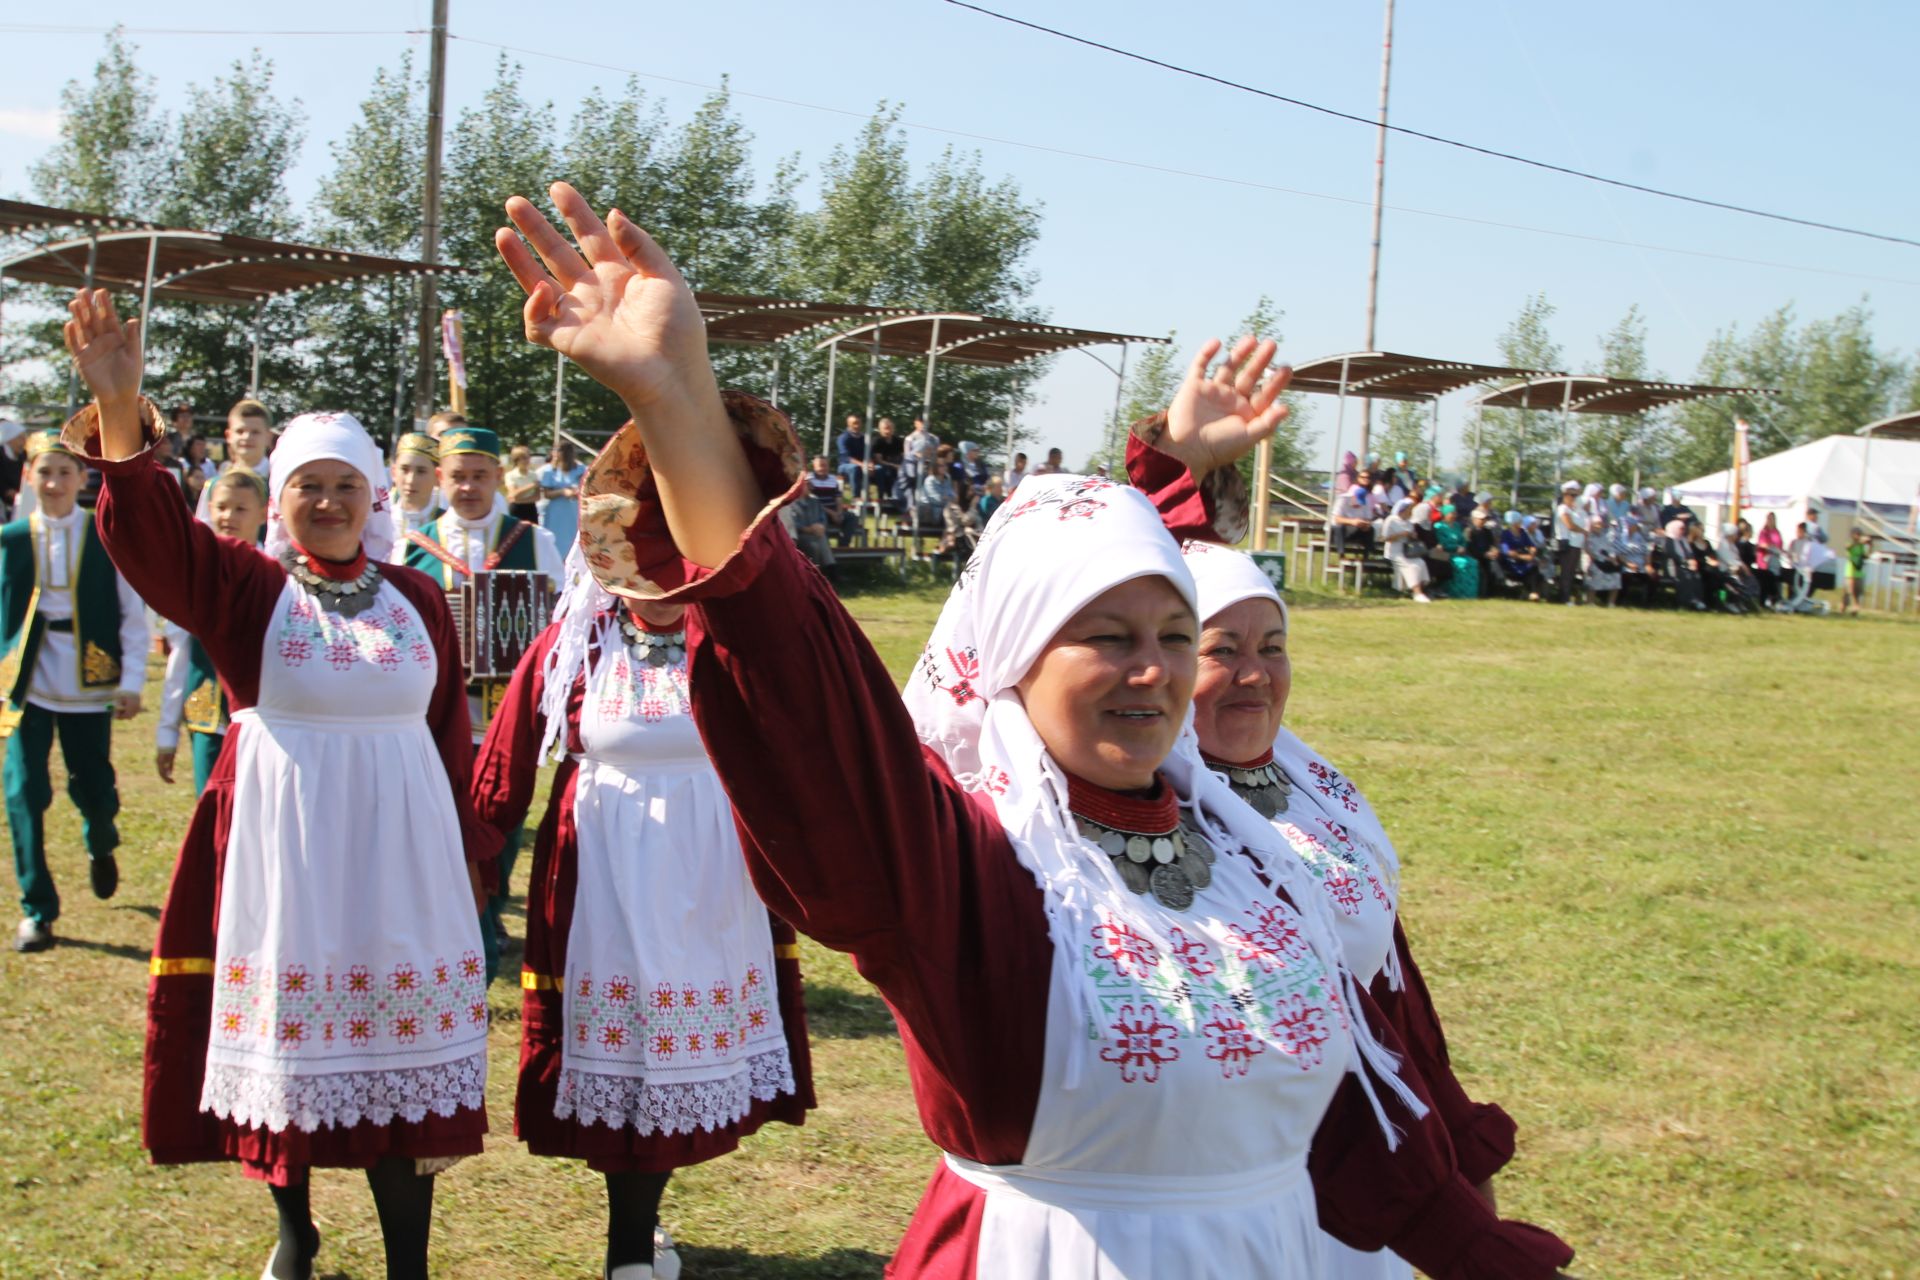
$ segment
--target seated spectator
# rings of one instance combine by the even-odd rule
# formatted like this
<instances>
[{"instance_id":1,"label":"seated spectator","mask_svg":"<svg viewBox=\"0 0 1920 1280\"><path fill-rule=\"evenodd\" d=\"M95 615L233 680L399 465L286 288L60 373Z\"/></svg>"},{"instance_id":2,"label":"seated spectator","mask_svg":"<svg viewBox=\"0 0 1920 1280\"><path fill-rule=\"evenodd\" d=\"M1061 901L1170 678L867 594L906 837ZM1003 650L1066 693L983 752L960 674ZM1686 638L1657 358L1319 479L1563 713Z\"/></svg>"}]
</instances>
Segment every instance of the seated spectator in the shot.
<instances>
[{"instance_id":1,"label":"seated spectator","mask_svg":"<svg viewBox=\"0 0 1920 1280\"><path fill-rule=\"evenodd\" d=\"M1441 517L1434 525L1438 553L1448 557L1449 576L1446 585L1449 599L1477 599L1480 594L1479 566L1467 546L1467 531L1461 521L1461 514L1451 502L1441 507Z\"/></svg>"},{"instance_id":2,"label":"seated spectator","mask_svg":"<svg viewBox=\"0 0 1920 1280\"><path fill-rule=\"evenodd\" d=\"M1383 526L1382 537L1386 556L1393 568L1397 587L1410 593L1415 603L1432 603L1424 588L1429 580L1427 563L1422 555L1415 527L1409 517L1413 505L1412 500L1402 497Z\"/></svg>"},{"instance_id":3,"label":"seated spectator","mask_svg":"<svg viewBox=\"0 0 1920 1280\"><path fill-rule=\"evenodd\" d=\"M934 553L936 557L952 553L956 571L966 563L977 543L981 526L974 508L974 492L962 463L955 459L945 463L950 493L942 509L943 536Z\"/></svg>"},{"instance_id":4,"label":"seated spectator","mask_svg":"<svg viewBox=\"0 0 1920 1280\"><path fill-rule=\"evenodd\" d=\"M1369 492L1362 483L1356 482L1352 488L1334 499L1330 513L1332 550L1337 554L1370 555L1375 544Z\"/></svg>"},{"instance_id":5,"label":"seated spectator","mask_svg":"<svg viewBox=\"0 0 1920 1280\"><path fill-rule=\"evenodd\" d=\"M1608 510L1604 503L1599 503L1591 510L1585 546L1584 570L1586 587L1591 600L1597 604L1603 603L1608 607L1616 607L1623 577L1618 543Z\"/></svg>"},{"instance_id":6,"label":"seated spectator","mask_svg":"<svg viewBox=\"0 0 1920 1280\"><path fill-rule=\"evenodd\" d=\"M1723 611L1735 614L1745 612L1729 572L1702 525L1696 522L1689 526L1689 541L1694 557L1699 563L1703 598L1709 610L1717 607Z\"/></svg>"},{"instance_id":7,"label":"seated spectator","mask_svg":"<svg viewBox=\"0 0 1920 1280\"><path fill-rule=\"evenodd\" d=\"M1682 517L1676 517L1665 525L1662 546L1667 571L1675 583L1677 608L1705 611L1707 607L1702 598L1702 563L1689 535L1690 521Z\"/></svg>"},{"instance_id":8,"label":"seated spectator","mask_svg":"<svg viewBox=\"0 0 1920 1280\"><path fill-rule=\"evenodd\" d=\"M827 515L819 500L809 489L792 502L780 508L778 517L798 547L822 572L830 582L837 582L837 570L827 531Z\"/></svg>"},{"instance_id":9,"label":"seated spectator","mask_svg":"<svg viewBox=\"0 0 1920 1280\"><path fill-rule=\"evenodd\" d=\"M953 481L949 473L955 454L951 446L942 445L925 465L923 474L915 494L914 523L916 532L923 528L946 528L946 509L954 500ZM943 537L942 551L948 546Z\"/></svg>"},{"instance_id":10,"label":"seated spectator","mask_svg":"<svg viewBox=\"0 0 1920 1280\"><path fill-rule=\"evenodd\" d=\"M1655 602L1658 572L1652 562L1651 547L1644 524L1638 515L1630 511L1615 538L1622 573L1622 588L1630 600L1636 599L1645 606Z\"/></svg>"},{"instance_id":11,"label":"seated spectator","mask_svg":"<svg viewBox=\"0 0 1920 1280\"><path fill-rule=\"evenodd\" d=\"M859 517L844 504L839 477L829 469L826 455L816 455L812 461L812 469L807 477L807 492L820 502L828 528L839 545L845 547L856 536L859 526Z\"/></svg>"},{"instance_id":12,"label":"seated spectator","mask_svg":"<svg viewBox=\"0 0 1920 1280\"><path fill-rule=\"evenodd\" d=\"M845 429L839 436L836 443L837 459L836 471L847 492L857 499L865 495L868 476L868 442L865 434L863 418L849 414L846 419Z\"/></svg>"},{"instance_id":13,"label":"seated spectator","mask_svg":"<svg viewBox=\"0 0 1920 1280\"><path fill-rule=\"evenodd\" d=\"M1761 586L1756 569L1758 554L1749 522L1741 518L1725 527L1725 545L1721 547L1722 560L1731 568L1734 582L1742 594L1742 603L1750 609L1757 609L1762 603Z\"/></svg>"},{"instance_id":14,"label":"seated spectator","mask_svg":"<svg viewBox=\"0 0 1920 1280\"><path fill-rule=\"evenodd\" d=\"M1499 532L1485 511L1476 506L1472 511L1465 534L1465 551L1476 567L1476 577L1479 599L1490 595L1496 579L1499 544Z\"/></svg>"},{"instance_id":15,"label":"seated spectator","mask_svg":"<svg viewBox=\"0 0 1920 1280\"><path fill-rule=\"evenodd\" d=\"M971 441L963 441L960 445L960 460L958 465L964 470L968 482L976 492L985 488L989 475L989 469L978 444Z\"/></svg>"},{"instance_id":16,"label":"seated spectator","mask_svg":"<svg viewBox=\"0 0 1920 1280\"><path fill-rule=\"evenodd\" d=\"M1491 563L1495 566L1495 576L1502 584L1526 590L1530 601L1539 601L1541 597L1540 549L1522 514L1515 509L1505 512L1505 527L1499 535L1498 553Z\"/></svg>"},{"instance_id":17,"label":"seated spectator","mask_svg":"<svg viewBox=\"0 0 1920 1280\"><path fill-rule=\"evenodd\" d=\"M899 510L901 505L899 490L904 454L904 442L897 434L896 427L892 419L883 417L878 422L870 443L871 465L869 472L870 492L882 503L893 503L893 510Z\"/></svg>"},{"instance_id":18,"label":"seated spectator","mask_svg":"<svg viewBox=\"0 0 1920 1280\"><path fill-rule=\"evenodd\" d=\"M1622 529L1627 516L1632 512L1633 506L1627 486L1617 483L1609 485L1607 498L1605 504L1609 519L1616 532Z\"/></svg>"},{"instance_id":19,"label":"seated spectator","mask_svg":"<svg viewBox=\"0 0 1920 1280\"><path fill-rule=\"evenodd\" d=\"M1040 475L1060 474L1064 471L1063 456L1062 450L1058 448L1049 448L1045 462L1034 470L1033 474Z\"/></svg>"},{"instance_id":20,"label":"seated spectator","mask_svg":"<svg viewBox=\"0 0 1920 1280\"><path fill-rule=\"evenodd\" d=\"M974 509L979 521L979 525L983 530L994 514L1005 501L1005 488L1000 477L990 477L984 487L984 492L976 499Z\"/></svg>"},{"instance_id":21,"label":"seated spectator","mask_svg":"<svg viewBox=\"0 0 1920 1280\"><path fill-rule=\"evenodd\" d=\"M1438 498L1441 492L1439 486L1431 486L1418 496L1408 496L1414 504L1410 516L1420 545L1419 552L1427 562L1430 583L1438 588L1449 588L1446 594L1451 595L1450 582L1453 570L1451 553L1441 545L1437 530Z\"/></svg>"},{"instance_id":22,"label":"seated spectator","mask_svg":"<svg viewBox=\"0 0 1920 1280\"><path fill-rule=\"evenodd\" d=\"M909 489L916 489L941 444L938 436L929 431L924 420L917 417L913 420L913 429L903 441L903 474Z\"/></svg>"},{"instance_id":23,"label":"seated spectator","mask_svg":"<svg viewBox=\"0 0 1920 1280\"><path fill-rule=\"evenodd\" d=\"M1029 473L1028 468L1028 456L1023 452L1018 452L1014 456L1012 465L1003 474L1004 497L1010 497Z\"/></svg>"}]
</instances>

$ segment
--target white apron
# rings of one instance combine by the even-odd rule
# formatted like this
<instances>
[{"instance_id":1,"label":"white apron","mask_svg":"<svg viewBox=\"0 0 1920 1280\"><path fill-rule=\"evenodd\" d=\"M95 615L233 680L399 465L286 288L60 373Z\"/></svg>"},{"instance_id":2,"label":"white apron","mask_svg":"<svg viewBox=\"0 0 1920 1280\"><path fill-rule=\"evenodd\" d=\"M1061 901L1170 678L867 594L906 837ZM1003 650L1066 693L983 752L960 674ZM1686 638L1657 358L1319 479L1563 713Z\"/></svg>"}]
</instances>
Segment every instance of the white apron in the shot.
<instances>
[{"instance_id":1,"label":"white apron","mask_svg":"<svg viewBox=\"0 0 1920 1280\"><path fill-rule=\"evenodd\" d=\"M425 721L439 662L419 613L391 583L381 582L375 606L353 620L330 614L289 579L265 636L258 707L235 712L235 791L218 918L213 1016L201 1109L240 1124L279 1131L442 1117L483 1103L487 1012L481 942L449 779Z\"/></svg>"},{"instance_id":2,"label":"white apron","mask_svg":"<svg viewBox=\"0 0 1920 1280\"><path fill-rule=\"evenodd\" d=\"M657 667L637 659L625 646L596 664L580 713L582 746L575 790L578 873L565 979L565 1034L555 1116L650 1134L716 1130L744 1119L753 1103L795 1091L795 1083L778 1005L772 938L765 908L751 886L728 800L691 719L685 659Z\"/></svg>"},{"instance_id":3,"label":"white apron","mask_svg":"<svg viewBox=\"0 0 1920 1280\"><path fill-rule=\"evenodd\" d=\"M1350 781L1283 727L1277 737L1273 756L1293 785L1285 809L1271 820L1319 883L1331 906L1335 931L1350 969L1367 986L1385 967L1396 990L1402 984L1393 938L1398 893L1397 856L1370 805ZM1389 1250L1358 1251L1329 1236L1325 1238L1327 1280L1412 1280L1412 1266Z\"/></svg>"},{"instance_id":4,"label":"white apron","mask_svg":"<svg viewBox=\"0 0 1920 1280\"><path fill-rule=\"evenodd\" d=\"M1064 907L1081 942L1075 954L1056 946L1050 984L1046 1060L1034 1122L1022 1165L987 1167L949 1155L948 1168L987 1192L976 1273L980 1280L1320 1280L1327 1273L1306 1161L1307 1149L1354 1054L1330 972L1303 938L1298 911L1261 887L1239 855L1221 852L1212 883L1186 912L1169 913L1176 950L1169 955L1124 927L1105 922L1098 905ZM1097 1026L1072 1026L1070 988L1091 973L1099 989ZM1083 1037L1079 1084L1066 1086L1075 1036Z\"/></svg>"}]
</instances>

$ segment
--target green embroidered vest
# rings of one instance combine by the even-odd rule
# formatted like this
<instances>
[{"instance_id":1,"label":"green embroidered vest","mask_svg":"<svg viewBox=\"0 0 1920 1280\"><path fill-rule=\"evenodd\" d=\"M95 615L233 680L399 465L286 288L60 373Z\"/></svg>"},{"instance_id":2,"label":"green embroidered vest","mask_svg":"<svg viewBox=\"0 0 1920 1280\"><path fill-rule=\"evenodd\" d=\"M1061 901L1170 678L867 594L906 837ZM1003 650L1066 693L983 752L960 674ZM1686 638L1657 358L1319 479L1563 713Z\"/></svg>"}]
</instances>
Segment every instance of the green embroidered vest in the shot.
<instances>
[{"instance_id":1,"label":"green embroidered vest","mask_svg":"<svg viewBox=\"0 0 1920 1280\"><path fill-rule=\"evenodd\" d=\"M38 572L48 531L36 517L31 516L0 526L0 663L0 690L15 708L23 704L29 689L47 621L38 610L40 594ZM71 577L74 604L73 631L82 689L118 687L123 660L119 635L122 619L115 571L89 513L83 524Z\"/></svg>"},{"instance_id":2,"label":"green embroidered vest","mask_svg":"<svg viewBox=\"0 0 1920 1280\"><path fill-rule=\"evenodd\" d=\"M425 548L407 539L405 565L426 573L440 583L450 593L458 588L465 577ZM516 538L495 568L532 571L538 569L534 530L530 526ZM490 553L506 542L516 527L528 523L503 513L498 518L488 544ZM427 524L420 533L444 549L441 526L444 521L458 521L458 516L449 510Z\"/></svg>"},{"instance_id":3,"label":"green embroidered vest","mask_svg":"<svg viewBox=\"0 0 1920 1280\"><path fill-rule=\"evenodd\" d=\"M188 636L188 672L182 724L191 732L209 735L225 734L229 726L229 710L227 700L216 670L200 641L195 637Z\"/></svg>"}]
</instances>

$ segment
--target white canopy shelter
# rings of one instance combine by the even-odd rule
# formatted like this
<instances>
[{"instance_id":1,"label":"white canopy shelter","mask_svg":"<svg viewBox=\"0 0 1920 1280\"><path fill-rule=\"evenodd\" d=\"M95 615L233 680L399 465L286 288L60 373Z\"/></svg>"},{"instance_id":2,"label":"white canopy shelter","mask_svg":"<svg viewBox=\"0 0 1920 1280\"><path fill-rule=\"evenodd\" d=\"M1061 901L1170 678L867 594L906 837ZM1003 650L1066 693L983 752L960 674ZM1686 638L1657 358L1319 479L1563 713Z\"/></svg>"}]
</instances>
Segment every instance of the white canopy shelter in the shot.
<instances>
[{"instance_id":1,"label":"white canopy shelter","mask_svg":"<svg viewBox=\"0 0 1920 1280\"><path fill-rule=\"evenodd\" d=\"M1832 544L1842 544L1852 528L1857 508L1863 500L1872 522L1883 529L1911 532L1920 503L1920 441L1888 439L1869 440L1860 436L1833 435L1752 462L1747 469L1741 513L1758 529L1767 513L1773 512L1788 539L1809 507L1819 512ZM1729 468L1673 486L1677 499L1692 508L1714 529L1728 519L1733 476Z\"/></svg>"}]
</instances>

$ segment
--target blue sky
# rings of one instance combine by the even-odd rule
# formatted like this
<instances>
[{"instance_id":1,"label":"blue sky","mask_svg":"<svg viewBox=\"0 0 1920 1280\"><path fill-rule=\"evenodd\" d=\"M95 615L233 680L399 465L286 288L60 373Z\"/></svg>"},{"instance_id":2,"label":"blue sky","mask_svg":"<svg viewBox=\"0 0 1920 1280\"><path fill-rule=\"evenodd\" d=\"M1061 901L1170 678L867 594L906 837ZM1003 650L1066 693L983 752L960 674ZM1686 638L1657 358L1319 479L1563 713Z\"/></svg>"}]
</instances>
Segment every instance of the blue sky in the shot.
<instances>
[{"instance_id":1,"label":"blue sky","mask_svg":"<svg viewBox=\"0 0 1920 1280\"><path fill-rule=\"evenodd\" d=\"M726 74L765 168L794 151L812 169L882 100L902 103L917 163L960 145L1044 205L1038 300L1059 323L1143 334L1178 330L1183 346L1229 329L1263 292L1285 309L1285 352L1301 360L1362 346L1374 132L1012 27L935 0L575 4L561 21L527 21L524 8L490 0L452 0L449 106L457 114L491 81L496 42L632 69L680 117ZM1790 5L1764 0L1586 6L1494 0L1401 0L1395 36L1393 122L1639 182L1826 221L1919 237L1920 179L1912 162L1920 96L1910 65L1920 10L1887 4ZM1920 346L1920 250L1688 207L1398 137L1390 142L1378 346L1417 354L1493 362L1496 336L1529 292L1544 291L1560 309L1553 329L1577 369L1594 359L1598 338L1635 302L1645 311L1655 368L1687 378L1712 331L1792 301L1803 317L1828 315L1869 297L1882 345L1909 352ZM1218 2L1203 9L1133 1L988 0L991 7L1285 94L1370 116L1378 89L1379 5ZM147 28L411 29L429 21L425 0L336 0L323 7L150 0L95 5L84 23L134 27L143 67L159 76L165 106L257 45L277 62L283 92L302 101L310 134L293 193L304 205L376 68L425 38L160 34ZM0 192L27 193L27 166L48 144L63 83L91 72L100 35L22 30L48 11L9 0L0 6L7 75L0 82ZM1025 424L1078 460L1092 447L1112 403L1112 376L1083 355L1058 360ZM617 86L622 73L523 55L529 93L553 101L563 118L591 85ZM1458 458L1459 396L1443 408L1443 457ZM1334 417L1330 400L1315 413L1321 452L1331 454Z\"/></svg>"}]
</instances>

